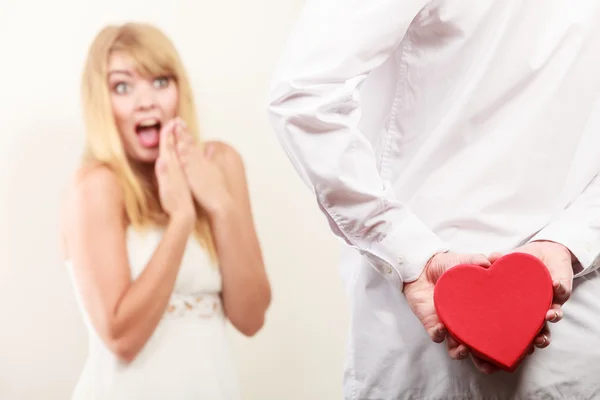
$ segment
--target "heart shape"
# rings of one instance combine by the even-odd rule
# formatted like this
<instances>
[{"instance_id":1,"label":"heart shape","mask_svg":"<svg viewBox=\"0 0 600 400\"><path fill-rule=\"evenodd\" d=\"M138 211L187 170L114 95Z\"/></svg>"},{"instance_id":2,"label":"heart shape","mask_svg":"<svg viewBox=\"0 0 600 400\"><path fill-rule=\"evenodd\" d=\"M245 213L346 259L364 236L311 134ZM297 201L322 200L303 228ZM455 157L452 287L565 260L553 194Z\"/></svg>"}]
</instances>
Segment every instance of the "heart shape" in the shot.
<instances>
[{"instance_id":1,"label":"heart shape","mask_svg":"<svg viewBox=\"0 0 600 400\"><path fill-rule=\"evenodd\" d=\"M459 265L446 271L437 282L434 291L434 304L439 318L451 335L459 342L467 346L473 354L494 364L508 372L514 371L545 322L545 315L551 306L553 297L552 280L546 266L536 257L523 253L511 253L500 258L488 268L474 265Z\"/></svg>"}]
</instances>

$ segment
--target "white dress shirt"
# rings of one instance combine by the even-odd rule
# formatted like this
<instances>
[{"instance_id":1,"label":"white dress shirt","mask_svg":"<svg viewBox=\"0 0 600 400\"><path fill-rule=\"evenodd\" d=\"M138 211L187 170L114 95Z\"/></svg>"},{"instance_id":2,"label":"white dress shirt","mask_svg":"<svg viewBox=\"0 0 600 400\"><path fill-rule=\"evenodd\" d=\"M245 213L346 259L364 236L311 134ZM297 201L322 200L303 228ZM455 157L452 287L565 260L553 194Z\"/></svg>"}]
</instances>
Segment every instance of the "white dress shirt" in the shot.
<instances>
[{"instance_id":1,"label":"white dress shirt","mask_svg":"<svg viewBox=\"0 0 600 400\"><path fill-rule=\"evenodd\" d=\"M280 61L269 94L269 115L279 140L302 179L311 189L333 232L344 242L342 268L352 313L344 380L345 399L600 399L600 177L600 24L599 0L313 0L308 0ZM564 306L565 319L552 326L553 343L546 349L535 351L516 372L483 376L467 361L452 361L443 345L432 343L401 295L403 283L416 280L428 258L438 251L473 253L507 252L529 240L548 239L566 245L578 259L573 298Z\"/></svg>"}]
</instances>

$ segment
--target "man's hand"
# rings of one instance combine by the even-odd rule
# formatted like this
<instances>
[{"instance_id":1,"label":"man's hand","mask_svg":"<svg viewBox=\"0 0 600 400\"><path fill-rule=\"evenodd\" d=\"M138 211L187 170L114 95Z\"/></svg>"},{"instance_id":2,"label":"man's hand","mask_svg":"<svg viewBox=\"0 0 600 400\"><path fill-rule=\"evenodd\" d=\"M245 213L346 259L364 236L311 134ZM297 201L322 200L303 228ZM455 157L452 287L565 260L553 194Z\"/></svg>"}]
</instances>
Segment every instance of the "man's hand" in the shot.
<instances>
[{"instance_id":1,"label":"man's hand","mask_svg":"<svg viewBox=\"0 0 600 400\"><path fill-rule=\"evenodd\" d=\"M443 342L447 337L446 329L439 320L435 310L433 298L435 284L445 271L457 265L466 264L479 265L483 267L488 267L492 264L486 255L478 254L470 254L438 253L429 260L419 278L415 281L404 285L404 294L411 309L423 325L433 342L439 343ZM469 353L466 346L459 344L448 336L448 351L450 356L454 359L462 359L467 357Z\"/></svg>"},{"instance_id":2,"label":"man's hand","mask_svg":"<svg viewBox=\"0 0 600 400\"><path fill-rule=\"evenodd\" d=\"M535 256L546 265L552 279L553 291L553 303L545 318L548 322L555 323L561 320L563 316L562 306L569 298L572 292L573 280L573 256L567 248L560 244L548 241L535 241L522 246L512 251L512 254L516 252L529 254ZM550 344L551 338L549 327L546 323L543 329L534 341L534 345L539 348L547 347ZM489 258L492 263L502 256L500 253L492 253Z\"/></svg>"},{"instance_id":3,"label":"man's hand","mask_svg":"<svg viewBox=\"0 0 600 400\"><path fill-rule=\"evenodd\" d=\"M527 253L536 257L546 265L553 280L553 287L554 295L553 305L546 315L546 321L554 323L560 321L563 315L561 307L568 299L571 293L573 277L572 262L572 255L567 248L559 244L552 242L544 242L540 241L530 243L520 247L511 252ZM545 348L550 344L551 338L550 330L547 322L534 340L528 351L529 356L535 351L535 347L540 348ZM498 367L471 354L471 359L476 368L480 371L489 374L497 371ZM494 253L489 256L489 260L492 264L503 255L499 253ZM459 345L453 338L449 337L448 342L449 349Z\"/></svg>"}]
</instances>

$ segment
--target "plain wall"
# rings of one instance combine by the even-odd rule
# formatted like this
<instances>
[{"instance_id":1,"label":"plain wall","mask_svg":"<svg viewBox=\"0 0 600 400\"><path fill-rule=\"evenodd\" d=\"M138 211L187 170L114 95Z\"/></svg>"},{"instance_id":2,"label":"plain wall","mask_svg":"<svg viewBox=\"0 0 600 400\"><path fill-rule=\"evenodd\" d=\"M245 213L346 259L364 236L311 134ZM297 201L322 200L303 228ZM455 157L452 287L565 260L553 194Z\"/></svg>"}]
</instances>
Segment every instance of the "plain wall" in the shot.
<instances>
[{"instance_id":1,"label":"plain wall","mask_svg":"<svg viewBox=\"0 0 600 400\"><path fill-rule=\"evenodd\" d=\"M0 400L67 400L82 368L87 349L87 338L59 252L59 207L68 180L77 166L84 135L80 113L79 82L83 62L92 38L104 24L133 20L151 22L163 29L178 47L190 75L195 93L204 137L227 141L238 149L246 163L255 218L273 290L273 301L264 330L254 338L246 339L232 330L231 337L246 400L330 400L342 397L341 383L348 314L338 271L338 241L333 238L308 189L300 181L277 142L266 117L266 92L276 61L303 3L299 0L236 0L202 1L114 0L94 1L72 0L34 1L0 0L0 263Z\"/></svg>"}]
</instances>

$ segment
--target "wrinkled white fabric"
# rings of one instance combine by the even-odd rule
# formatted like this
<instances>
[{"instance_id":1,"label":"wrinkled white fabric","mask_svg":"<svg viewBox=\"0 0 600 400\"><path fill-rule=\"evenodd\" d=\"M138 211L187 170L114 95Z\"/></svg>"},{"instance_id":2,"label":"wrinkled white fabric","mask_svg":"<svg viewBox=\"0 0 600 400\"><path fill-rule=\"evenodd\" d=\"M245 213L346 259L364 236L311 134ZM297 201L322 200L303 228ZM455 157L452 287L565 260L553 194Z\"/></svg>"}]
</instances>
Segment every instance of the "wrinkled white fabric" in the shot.
<instances>
[{"instance_id":1,"label":"wrinkled white fabric","mask_svg":"<svg viewBox=\"0 0 600 400\"><path fill-rule=\"evenodd\" d=\"M344 379L345 399L600 399L600 194L600 65L600 2L593 0L480 0L473 2L458 0L309 0L292 32L274 76L269 96L269 114L277 136L301 178L312 190L333 232L344 242L342 268L352 314ZM537 351L513 374L502 373L489 377L481 376L468 361L450 361L444 346L432 344L403 299L402 284L418 277L427 259L436 252L446 250L481 253L506 252L532 239L549 239L566 245L580 260L573 297L564 307L565 319L552 327L553 341L549 348Z\"/></svg>"}]
</instances>

